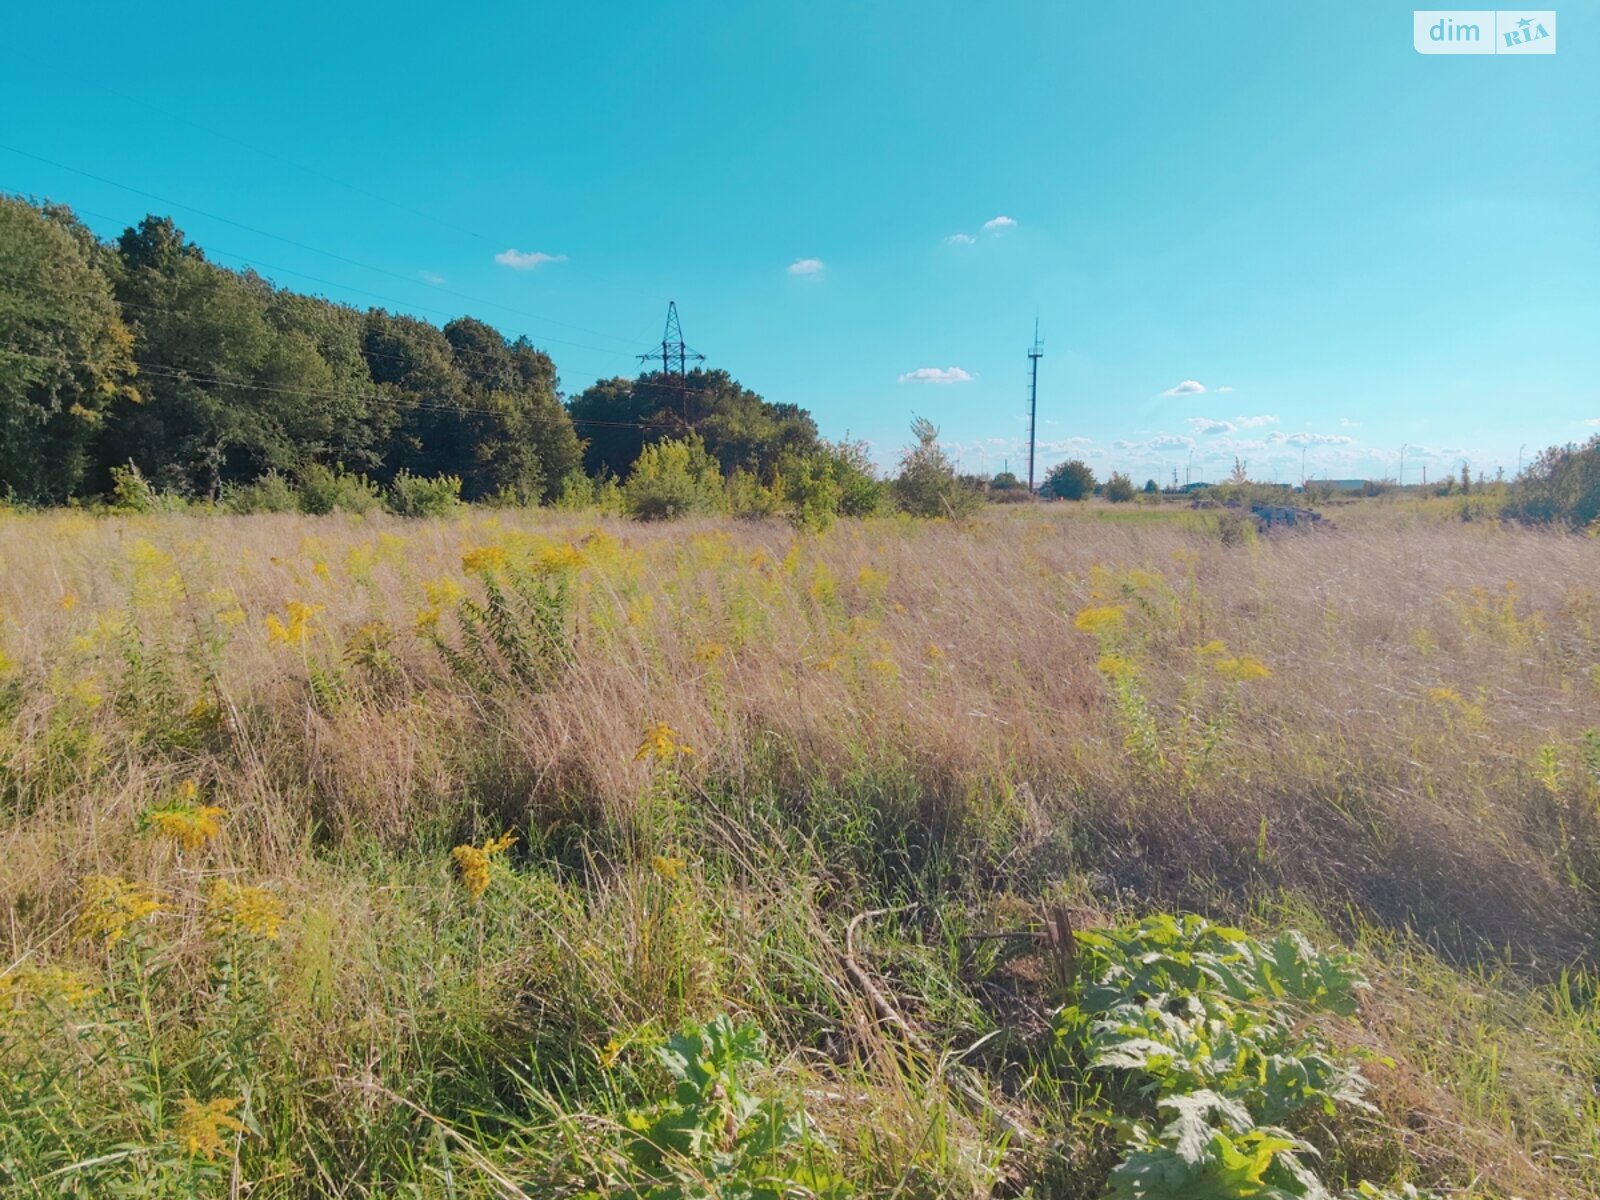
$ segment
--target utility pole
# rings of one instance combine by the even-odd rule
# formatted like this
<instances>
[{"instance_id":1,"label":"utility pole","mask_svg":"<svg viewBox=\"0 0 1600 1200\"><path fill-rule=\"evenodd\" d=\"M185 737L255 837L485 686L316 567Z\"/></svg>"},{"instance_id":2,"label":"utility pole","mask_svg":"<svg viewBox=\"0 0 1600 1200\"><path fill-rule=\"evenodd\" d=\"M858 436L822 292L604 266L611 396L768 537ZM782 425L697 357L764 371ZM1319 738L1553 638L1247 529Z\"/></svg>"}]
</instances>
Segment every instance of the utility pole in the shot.
<instances>
[{"instance_id":1,"label":"utility pole","mask_svg":"<svg viewBox=\"0 0 1600 1200\"><path fill-rule=\"evenodd\" d=\"M1399 456L1399 477L1398 482L1400 487L1404 488L1405 453L1408 445L1402 444Z\"/></svg>"},{"instance_id":2,"label":"utility pole","mask_svg":"<svg viewBox=\"0 0 1600 1200\"><path fill-rule=\"evenodd\" d=\"M686 365L688 361L705 362L705 356L688 348L684 342L675 301L669 301L664 334L659 348L637 356L641 363L648 364L660 357L662 375L677 374L681 380L686 378ZM686 432L690 429L688 407L688 396L691 389L680 387L684 423Z\"/></svg>"},{"instance_id":3,"label":"utility pole","mask_svg":"<svg viewBox=\"0 0 1600 1200\"><path fill-rule=\"evenodd\" d=\"M1030 363L1030 420L1028 486L1030 502L1035 496L1035 463L1038 363L1043 354L1042 345L1039 335L1038 319L1036 315L1035 338L1028 352Z\"/></svg>"}]
</instances>

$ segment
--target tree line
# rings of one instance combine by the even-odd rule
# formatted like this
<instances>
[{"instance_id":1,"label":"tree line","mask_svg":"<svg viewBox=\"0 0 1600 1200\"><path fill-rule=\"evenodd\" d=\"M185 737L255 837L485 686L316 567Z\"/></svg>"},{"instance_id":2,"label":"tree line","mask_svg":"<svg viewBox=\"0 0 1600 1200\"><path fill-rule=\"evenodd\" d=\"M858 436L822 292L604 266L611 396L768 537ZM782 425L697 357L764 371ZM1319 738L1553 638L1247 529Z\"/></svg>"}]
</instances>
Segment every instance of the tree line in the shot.
<instances>
[{"instance_id":1,"label":"tree line","mask_svg":"<svg viewBox=\"0 0 1600 1200\"><path fill-rule=\"evenodd\" d=\"M110 495L128 470L161 495L215 501L264 481L325 481L329 471L386 489L403 479L455 479L461 499L537 503L630 475L646 448L668 440L690 440L724 478L742 473L770 488L782 469L829 453L871 473L863 455L825 446L809 413L795 405L770 403L718 369L602 380L564 403L554 362L524 337L510 341L488 324L465 315L442 325L375 307L365 310L277 287L252 270L232 270L211 261L168 217L149 216L111 241L100 241L67 207L0 195L0 498L37 506Z\"/></svg>"}]
</instances>

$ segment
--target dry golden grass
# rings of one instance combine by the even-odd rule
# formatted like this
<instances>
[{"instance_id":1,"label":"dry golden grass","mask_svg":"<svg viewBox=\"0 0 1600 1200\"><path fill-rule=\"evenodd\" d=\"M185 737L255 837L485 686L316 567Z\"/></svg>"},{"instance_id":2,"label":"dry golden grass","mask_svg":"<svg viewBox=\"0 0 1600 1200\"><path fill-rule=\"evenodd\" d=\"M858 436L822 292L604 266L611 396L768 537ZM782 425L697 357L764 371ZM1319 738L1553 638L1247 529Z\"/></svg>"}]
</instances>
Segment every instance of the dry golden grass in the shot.
<instances>
[{"instance_id":1,"label":"dry golden grass","mask_svg":"<svg viewBox=\"0 0 1600 1200\"><path fill-rule=\"evenodd\" d=\"M1482 526L1368 518L1338 531L1226 547L1188 519L1108 523L1059 509L1013 508L961 525L888 520L843 524L817 539L776 524L700 521L653 527L553 513L472 512L449 522L262 516L0 515L0 885L6 961L64 955L83 877L114 874L189 895L214 875L266 883L284 898L297 1068L360 1057L344 1040L395 1001L368 991L406 920L443 920L420 897L408 918L389 911L397 889L449 889L448 847L517 830L519 862L571 870L583 888L526 901L547 923L537 945L584 944L590 979L560 984L517 951L474 968L482 988L440 1004L487 1038L577 1044L673 1010L693 1013L719 997L798 1030L826 1026L854 1004L834 957L806 946L872 897L985 907L1007 896L1071 895L1099 909L1190 908L1243 917L1267 898L1294 896L1343 937L1412 935L1459 966L1508 962L1533 980L1593 959L1594 887L1600 881L1599 748L1600 541ZM572 578L573 661L549 687L474 686L429 639L469 652L454 608L506 562ZM140 816L178 796L186 780L225 814L221 837L194 854L150 832ZM822 1122L848 1128L859 1105L897 1104L900 1118L875 1121L885 1147L915 1138L926 1094L891 1100L892 1060L866 1071L877 1087ZM642 730L666 720L692 750L672 798L651 800L650 764L635 761ZM651 855L698 859L712 843L730 866L708 882L692 864L668 910L652 899ZM1501 1111L1516 1179L1539 1138ZM527 996L577 985L594 1003L533 1006ZM969 1001L928 997L924 1016L933 1027ZM889 1177L923 1152L904 1147L879 1156ZM192 914L177 941L198 956L202 932ZM1451 1085L1420 1066L1416 1094ZM1479 1161L1466 1135L1452 1164ZM1117 608L1099 629L1079 613ZM366 1031L371 1056L389 1035Z\"/></svg>"}]
</instances>

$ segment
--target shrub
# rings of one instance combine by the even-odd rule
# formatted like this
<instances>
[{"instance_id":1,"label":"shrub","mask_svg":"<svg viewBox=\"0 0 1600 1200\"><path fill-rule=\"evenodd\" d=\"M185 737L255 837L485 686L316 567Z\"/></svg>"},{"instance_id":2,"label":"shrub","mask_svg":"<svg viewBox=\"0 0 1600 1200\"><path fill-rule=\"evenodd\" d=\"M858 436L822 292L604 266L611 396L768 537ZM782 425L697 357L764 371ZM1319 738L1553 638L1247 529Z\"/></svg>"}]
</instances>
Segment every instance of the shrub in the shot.
<instances>
[{"instance_id":1,"label":"shrub","mask_svg":"<svg viewBox=\"0 0 1600 1200\"><path fill-rule=\"evenodd\" d=\"M628 516L641 521L668 520L715 509L722 488L718 464L707 453L700 437L692 435L686 440L669 439L644 447L622 489L622 508Z\"/></svg>"},{"instance_id":2,"label":"shrub","mask_svg":"<svg viewBox=\"0 0 1600 1200\"><path fill-rule=\"evenodd\" d=\"M1045 491L1058 499L1075 500L1084 499L1093 492L1096 486L1096 480L1092 469L1083 461L1074 459L1059 463L1048 472L1045 482Z\"/></svg>"},{"instance_id":3,"label":"shrub","mask_svg":"<svg viewBox=\"0 0 1600 1200\"><path fill-rule=\"evenodd\" d=\"M903 510L916 516L961 516L971 513L981 501L976 493L962 486L949 460L938 443L938 428L925 418L917 417L910 427L917 442L903 454L899 473L893 485L896 500Z\"/></svg>"},{"instance_id":4,"label":"shrub","mask_svg":"<svg viewBox=\"0 0 1600 1200\"><path fill-rule=\"evenodd\" d=\"M760 519L776 515L780 506L780 497L775 490L765 487L754 474L741 468L734 471L728 478L725 485L725 499L729 514L738 519Z\"/></svg>"},{"instance_id":5,"label":"shrub","mask_svg":"<svg viewBox=\"0 0 1600 1200\"><path fill-rule=\"evenodd\" d=\"M388 504L389 510L399 516L416 518L448 516L461 506L460 494L462 482L459 476L445 475L429 478L414 475L403 469L392 482Z\"/></svg>"},{"instance_id":6,"label":"shrub","mask_svg":"<svg viewBox=\"0 0 1600 1200\"><path fill-rule=\"evenodd\" d=\"M563 476L560 487L553 502L553 507L565 511L579 511L595 506L597 481L586 474L581 469L575 468Z\"/></svg>"},{"instance_id":7,"label":"shrub","mask_svg":"<svg viewBox=\"0 0 1600 1200\"><path fill-rule=\"evenodd\" d=\"M865 442L841 440L835 443L822 443L815 455L826 461L828 471L838 491L837 511L841 516L862 517L873 515L883 509L888 495L888 485L879 477L873 465Z\"/></svg>"},{"instance_id":8,"label":"shrub","mask_svg":"<svg viewBox=\"0 0 1600 1200\"><path fill-rule=\"evenodd\" d=\"M840 492L826 461L816 456L788 456L780 463L774 491L780 496L790 522L798 528L821 532L832 525L838 510Z\"/></svg>"},{"instance_id":9,"label":"shrub","mask_svg":"<svg viewBox=\"0 0 1600 1200\"><path fill-rule=\"evenodd\" d=\"M249 484L225 486L223 494L223 507L230 512L243 515L266 513L284 513L298 511L300 503L300 496L290 480L273 469Z\"/></svg>"},{"instance_id":10,"label":"shrub","mask_svg":"<svg viewBox=\"0 0 1600 1200\"><path fill-rule=\"evenodd\" d=\"M377 508L380 503L380 488L364 475L344 472L342 468L331 469L321 464L312 464L302 471L299 478L300 489L299 504L301 512L316 515L324 515L339 511L361 514Z\"/></svg>"},{"instance_id":11,"label":"shrub","mask_svg":"<svg viewBox=\"0 0 1600 1200\"><path fill-rule=\"evenodd\" d=\"M1527 524L1565 524L1573 528L1587 528L1600 519L1600 433L1581 446L1570 445L1546 449L1516 480L1504 511L1507 516Z\"/></svg>"},{"instance_id":12,"label":"shrub","mask_svg":"<svg viewBox=\"0 0 1600 1200\"><path fill-rule=\"evenodd\" d=\"M1115 472L1106 483L1104 493L1107 500L1114 503L1124 503L1134 499L1135 493L1131 479L1125 473Z\"/></svg>"}]
</instances>

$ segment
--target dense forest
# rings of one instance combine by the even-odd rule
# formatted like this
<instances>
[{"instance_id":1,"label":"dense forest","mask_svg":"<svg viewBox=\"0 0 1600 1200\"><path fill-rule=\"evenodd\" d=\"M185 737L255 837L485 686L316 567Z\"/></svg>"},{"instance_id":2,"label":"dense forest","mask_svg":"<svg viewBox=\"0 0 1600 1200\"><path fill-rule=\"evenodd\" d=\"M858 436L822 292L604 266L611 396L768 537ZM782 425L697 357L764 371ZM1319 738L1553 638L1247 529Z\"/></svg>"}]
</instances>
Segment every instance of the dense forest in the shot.
<instances>
[{"instance_id":1,"label":"dense forest","mask_svg":"<svg viewBox=\"0 0 1600 1200\"><path fill-rule=\"evenodd\" d=\"M264 479L304 480L316 472L359 475L385 487L401 477L454 477L463 499L542 503L596 480L627 478L647 445L687 437L726 476L741 472L769 486L782 462L802 461L822 450L815 423L803 408L767 402L720 370L602 380L564 404L555 365L547 353L469 316L436 325L378 308L365 311L275 286L252 270L233 271L210 261L169 218L150 216L109 243L101 241L65 207L0 196L0 496L25 504L51 504L107 494L118 472L131 468L163 495L214 500Z\"/></svg>"}]
</instances>

